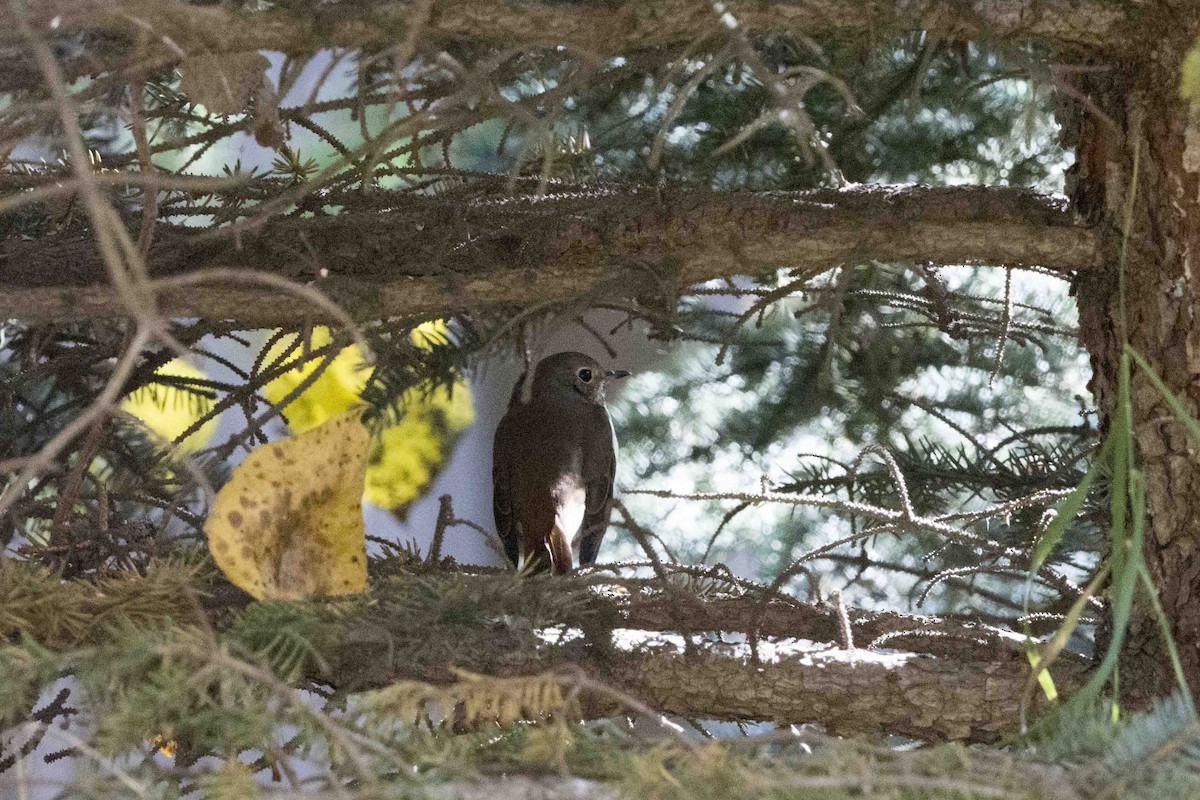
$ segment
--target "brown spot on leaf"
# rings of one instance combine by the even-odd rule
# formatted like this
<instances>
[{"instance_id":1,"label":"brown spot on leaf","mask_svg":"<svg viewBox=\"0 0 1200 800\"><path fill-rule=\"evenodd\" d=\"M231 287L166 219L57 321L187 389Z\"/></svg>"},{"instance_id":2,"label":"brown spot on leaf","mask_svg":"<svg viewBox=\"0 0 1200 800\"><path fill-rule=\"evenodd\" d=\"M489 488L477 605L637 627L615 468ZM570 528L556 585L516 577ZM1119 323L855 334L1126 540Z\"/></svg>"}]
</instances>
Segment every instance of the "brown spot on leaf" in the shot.
<instances>
[{"instance_id":1,"label":"brown spot on leaf","mask_svg":"<svg viewBox=\"0 0 1200 800\"><path fill-rule=\"evenodd\" d=\"M235 528L240 528L242 524L243 520L242 514L237 511L231 511L228 515L228 520L231 526Z\"/></svg>"}]
</instances>

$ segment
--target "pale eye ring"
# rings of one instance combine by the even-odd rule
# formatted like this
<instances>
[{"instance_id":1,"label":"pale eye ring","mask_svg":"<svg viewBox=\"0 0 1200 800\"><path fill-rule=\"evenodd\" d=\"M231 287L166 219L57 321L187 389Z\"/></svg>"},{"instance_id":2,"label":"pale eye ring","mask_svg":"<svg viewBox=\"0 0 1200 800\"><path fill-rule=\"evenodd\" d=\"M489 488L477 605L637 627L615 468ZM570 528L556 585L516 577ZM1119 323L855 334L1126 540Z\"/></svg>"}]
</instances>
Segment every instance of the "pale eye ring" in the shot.
<instances>
[{"instance_id":1,"label":"pale eye ring","mask_svg":"<svg viewBox=\"0 0 1200 800\"><path fill-rule=\"evenodd\" d=\"M591 369L585 367L580 369L577 374L580 380L586 383L590 383L593 377L593 373Z\"/></svg>"}]
</instances>

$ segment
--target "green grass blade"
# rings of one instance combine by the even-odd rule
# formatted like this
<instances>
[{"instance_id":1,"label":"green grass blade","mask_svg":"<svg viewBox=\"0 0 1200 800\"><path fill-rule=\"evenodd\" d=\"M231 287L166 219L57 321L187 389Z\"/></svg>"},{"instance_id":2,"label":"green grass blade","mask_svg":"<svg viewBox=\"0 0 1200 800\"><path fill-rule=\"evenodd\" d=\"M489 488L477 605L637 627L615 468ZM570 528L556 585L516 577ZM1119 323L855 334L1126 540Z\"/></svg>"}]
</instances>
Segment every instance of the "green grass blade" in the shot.
<instances>
[{"instance_id":1,"label":"green grass blade","mask_svg":"<svg viewBox=\"0 0 1200 800\"><path fill-rule=\"evenodd\" d=\"M1161 395L1169 408L1183 426L1187 434L1195 446L1200 447L1200 423L1188 410L1183 400L1167 387L1165 383L1153 368L1139 352L1127 345L1125 349L1128 354L1136 363L1151 383Z\"/></svg>"},{"instance_id":2,"label":"green grass blade","mask_svg":"<svg viewBox=\"0 0 1200 800\"><path fill-rule=\"evenodd\" d=\"M1114 569L1111 593L1112 617L1112 638L1102 661L1085 686L1071 698L1071 703L1085 705L1095 701L1116 668L1131 614L1133 594L1137 584L1142 564L1142 513L1135 513L1131 536L1126 540L1113 539L1114 556L1118 550L1123 550L1122 571L1118 572ZM1144 502L1144 480L1139 472L1131 471L1130 479L1131 492Z\"/></svg>"},{"instance_id":3,"label":"green grass blade","mask_svg":"<svg viewBox=\"0 0 1200 800\"><path fill-rule=\"evenodd\" d=\"M1109 557L1112 576L1110 595L1112 614L1112 638L1102 661L1085 686L1070 699L1068 706L1090 705L1097 699L1116 668L1131 614L1134 591L1138 583L1143 562L1142 553L1145 513L1145 481L1141 472L1133 468L1132 408L1130 393L1130 360L1127 353L1121 357L1118 390L1118 407L1110 433L1113 440L1112 517L1111 551Z\"/></svg>"},{"instance_id":4,"label":"green grass blade","mask_svg":"<svg viewBox=\"0 0 1200 800\"><path fill-rule=\"evenodd\" d=\"M1111 457L1112 445L1112 437L1107 437L1102 444L1098 455L1093 461L1084 477L1074 490L1058 504L1056 516L1039 536L1031 559L1030 570L1030 583L1081 510L1092 486L1103 465ZM1025 601L1028 602L1028 592Z\"/></svg>"},{"instance_id":5,"label":"green grass blade","mask_svg":"<svg viewBox=\"0 0 1200 800\"><path fill-rule=\"evenodd\" d=\"M1144 587L1146 591L1163 635L1176 679L1184 697L1195 713L1194 701L1185 676L1177 647L1170 628L1170 621L1166 615L1158 596L1156 587L1144 563L1139 572Z\"/></svg>"},{"instance_id":6,"label":"green grass blade","mask_svg":"<svg viewBox=\"0 0 1200 800\"><path fill-rule=\"evenodd\" d=\"M1027 656L1034 667L1022 693L1021 710L1021 728L1026 730L1026 719L1028 706L1032 699L1035 683L1040 683L1048 699L1053 700L1058 696L1048 670L1061 654L1079 623L1079 619L1089 600L1099 589L1108 575L1109 565L1105 564L1099 570L1072 605L1062 623L1051 638L1039 649L1027 649ZM1031 643L1027 636L1027 645Z\"/></svg>"}]
</instances>

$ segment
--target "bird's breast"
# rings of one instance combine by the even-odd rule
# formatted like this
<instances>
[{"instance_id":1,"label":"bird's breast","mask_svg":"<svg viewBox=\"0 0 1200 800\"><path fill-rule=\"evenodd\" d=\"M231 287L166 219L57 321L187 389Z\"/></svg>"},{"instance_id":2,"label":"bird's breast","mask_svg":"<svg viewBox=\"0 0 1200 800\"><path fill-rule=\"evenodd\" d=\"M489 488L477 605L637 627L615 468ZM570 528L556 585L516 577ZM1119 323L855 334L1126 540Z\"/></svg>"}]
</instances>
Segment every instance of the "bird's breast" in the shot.
<instances>
[{"instance_id":1,"label":"bird's breast","mask_svg":"<svg viewBox=\"0 0 1200 800\"><path fill-rule=\"evenodd\" d=\"M555 523L567 536L574 548L576 546L574 541L581 529L586 509L586 491L584 482L578 474L562 474L551 487L551 494L555 501L556 517Z\"/></svg>"}]
</instances>

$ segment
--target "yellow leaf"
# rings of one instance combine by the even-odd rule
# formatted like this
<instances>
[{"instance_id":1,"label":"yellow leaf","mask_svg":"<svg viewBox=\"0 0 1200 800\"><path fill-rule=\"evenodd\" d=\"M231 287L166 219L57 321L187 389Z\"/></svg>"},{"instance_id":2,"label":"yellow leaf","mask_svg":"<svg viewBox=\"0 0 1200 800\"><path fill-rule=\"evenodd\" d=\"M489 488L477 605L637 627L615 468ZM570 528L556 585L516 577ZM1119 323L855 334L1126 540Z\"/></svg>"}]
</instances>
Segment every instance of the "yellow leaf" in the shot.
<instances>
[{"instance_id":1,"label":"yellow leaf","mask_svg":"<svg viewBox=\"0 0 1200 800\"><path fill-rule=\"evenodd\" d=\"M372 444L366 480L365 500L384 508L400 511L420 497L446 462L459 433L475 420L470 387L462 380L451 388L443 386L427 393L419 387L406 392L402 399L403 416L394 424L386 428Z\"/></svg>"},{"instance_id":2,"label":"yellow leaf","mask_svg":"<svg viewBox=\"0 0 1200 800\"><path fill-rule=\"evenodd\" d=\"M366 587L365 533L361 506L369 436L357 409L332 419L308 431L255 448L234 471L230 480L218 493L205 526L209 546L218 566L233 583L259 600L288 600L363 592Z\"/></svg>"},{"instance_id":3,"label":"yellow leaf","mask_svg":"<svg viewBox=\"0 0 1200 800\"><path fill-rule=\"evenodd\" d=\"M410 341L416 346L429 352L436 345L446 345L449 340L449 328L444 320L438 319L425 322L418 325L410 331Z\"/></svg>"},{"instance_id":4,"label":"yellow leaf","mask_svg":"<svg viewBox=\"0 0 1200 800\"><path fill-rule=\"evenodd\" d=\"M364 367L361 350L354 344L341 350L321 375L304 391L284 408L289 426L295 432L306 431L337 415L343 414L360 403L360 394L366 385L371 370ZM298 334L282 336L264 356L262 363L269 367L286 354L286 361L295 360L301 353L325 347L333 340L327 327L316 327L312 332L305 347ZM319 357L289 371L267 383L262 392L268 401L277 405L293 390L322 364L324 359Z\"/></svg>"},{"instance_id":5,"label":"yellow leaf","mask_svg":"<svg viewBox=\"0 0 1200 800\"><path fill-rule=\"evenodd\" d=\"M428 392L422 385L409 390L401 399L402 416L371 443L364 498L377 506L401 512L422 495L445 464L459 433L474 421L472 395L466 381L458 381L452 389L443 386ZM292 431L305 431L359 404L370 373L357 346L349 346L340 351L326 370L303 392L283 409ZM264 386L264 396L276 405L313 372L323 359L317 358L278 377ZM450 330L444 320L432 320L417 326L409 335L413 344L425 350L447 342ZM294 359L305 346L296 333L281 337L266 353L261 362L268 366L282 358ZM307 350L322 348L333 340L328 328L316 326L307 342Z\"/></svg>"},{"instance_id":6,"label":"yellow leaf","mask_svg":"<svg viewBox=\"0 0 1200 800\"><path fill-rule=\"evenodd\" d=\"M121 403L121 409L143 421L152 432L167 442L172 442L202 416L211 410L213 403L209 398L171 386L155 383L150 383L127 396ZM156 376L198 379L206 378L206 374L177 357L155 371ZM205 446L211 438L217 427L217 420L213 418L205 422L199 430L187 437L179 446L184 452L192 452Z\"/></svg>"},{"instance_id":7,"label":"yellow leaf","mask_svg":"<svg viewBox=\"0 0 1200 800\"><path fill-rule=\"evenodd\" d=\"M150 741L151 746L158 752L169 758L173 759L177 756L178 750L178 744L176 740L172 739L168 739L161 735L155 735Z\"/></svg>"},{"instance_id":8,"label":"yellow leaf","mask_svg":"<svg viewBox=\"0 0 1200 800\"><path fill-rule=\"evenodd\" d=\"M1048 700L1054 701L1058 698L1056 686L1048 670L1042 669L1038 671L1037 679L1039 684ZM1040 661L1040 657L1036 651L1031 650L1026 653L1032 667L1036 669Z\"/></svg>"}]
</instances>

